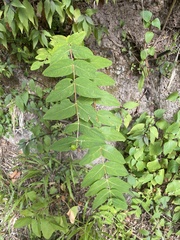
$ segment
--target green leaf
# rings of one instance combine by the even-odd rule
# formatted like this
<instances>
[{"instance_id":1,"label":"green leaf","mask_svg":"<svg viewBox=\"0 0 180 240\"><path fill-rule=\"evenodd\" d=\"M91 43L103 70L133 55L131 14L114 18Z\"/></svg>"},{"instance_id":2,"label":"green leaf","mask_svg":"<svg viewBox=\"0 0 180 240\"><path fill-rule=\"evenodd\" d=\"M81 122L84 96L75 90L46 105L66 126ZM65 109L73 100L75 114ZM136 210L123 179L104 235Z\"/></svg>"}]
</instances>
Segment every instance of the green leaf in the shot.
<instances>
[{"instance_id":1,"label":"green leaf","mask_svg":"<svg viewBox=\"0 0 180 240\"><path fill-rule=\"evenodd\" d=\"M167 97L167 100L174 101L176 101L177 100L179 96L179 92L177 91L176 91L172 93Z\"/></svg>"},{"instance_id":2,"label":"green leaf","mask_svg":"<svg viewBox=\"0 0 180 240\"><path fill-rule=\"evenodd\" d=\"M109 174L111 176L127 176L128 174L128 173L125 167L119 162L115 162L109 161L111 162L105 162L104 167L105 165L106 173Z\"/></svg>"},{"instance_id":3,"label":"green leaf","mask_svg":"<svg viewBox=\"0 0 180 240\"><path fill-rule=\"evenodd\" d=\"M110 177L108 180L108 181L110 188L115 189L116 189L121 193L128 193L129 191L130 185L124 181L116 177Z\"/></svg>"},{"instance_id":4,"label":"green leaf","mask_svg":"<svg viewBox=\"0 0 180 240\"><path fill-rule=\"evenodd\" d=\"M145 41L147 44L150 43L154 36L154 33L149 31L148 30L145 34Z\"/></svg>"},{"instance_id":5,"label":"green leaf","mask_svg":"<svg viewBox=\"0 0 180 240\"><path fill-rule=\"evenodd\" d=\"M100 97L99 95L100 98L96 100L96 103L100 105L107 106L118 107L120 106L120 102L111 94L106 91L102 90L101 93Z\"/></svg>"},{"instance_id":6,"label":"green leaf","mask_svg":"<svg viewBox=\"0 0 180 240\"><path fill-rule=\"evenodd\" d=\"M53 228L55 227L47 220L43 218L40 219L41 225L41 230L44 238L46 239L50 239L51 235L52 237L53 232L54 232L57 230Z\"/></svg>"},{"instance_id":7,"label":"green leaf","mask_svg":"<svg viewBox=\"0 0 180 240\"><path fill-rule=\"evenodd\" d=\"M180 180L173 180L172 182L168 183L168 184L165 191L168 195L172 196L172 195L176 196L180 196L180 187L179 189L180 184Z\"/></svg>"},{"instance_id":8,"label":"green leaf","mask_svg":"<svg viewBox=\"0 0 180 240\"><path fill-rule=\"evenodd\" d=\"M128 206L124 199L114 198L112 198L112 203L114 206L114 207L119 209L126 210ZM116 191L118 190L112 190L112 193L116 194Z\"/></svg>"},{"instance_id":9,"label":"green leaf","mask_svg":"<svg viewBox=\"0 0 180 240\"><path fill-rule=\"evenodd\" d=\"M93 108L91 104L89 104L82 100L83 101L77 101L78 109L78 111L80 119L81 119L87 122L90 121L95 124L96 124L96 112L94 108Z\"/></svg>"},{"instance_id":10,"label":"green leaf","mask_svg":"<svg viewBox=\"0 0 180 240\"><path fill-rule=\"evenodd\" d=\"M106 74L105 74L102 72L96 72L95 77L93 80L97 86L111 86L115 84L115 82L111 77Z\"/></svg>"},{"instance_id":11,"label":"green leaf","mask_svg":"<svg viewBox=\"0 0 180 240\"><path fill-rule=\"evenodd\" d=\"M82 186L85 187L89 186L98 180L99 180L103 177L105 173L104 168L104 164L100 164L93 166L93 167L86 175L82 183Z\"/></svg>"},{"instance_id":12,"label":"green leaf","mask_svg":"<svg viewBox=\"0 0 180 240\"><path fill-rule=\"evenodd\" d=\"M131 101L128 102L127 101L124 105L123 103L123 108L128 109L133 109L139 106L139 103Z\"/></svg>"},{"instance_id":13,"label":"green leaf","mask_svg":"<svg viewBox=\"0 0 180 240\"><path fill-rule=\"evenodd\" d=\"M150 172L154 172L160 169L161 167L160 163L159 163L158 159L147 163L147 168L149 171Z\"/></svg>"},{"instance_id":14,"label":"green leaf","mask_svg":"<svg viewBox=\"0 0 180 240\"><path fill-rule=\"evenodd\" d=\"M108 189L104 189L98 193L93 203L93 204L92 208L95 209L97 208L107 201L109 197L109 191Z\"/></svg>"},{"instance_id":15,"label":"green leaf","mask_svg":"<svg viewBox=\"0 0 180 240\"><path fill-rule=\"evenodd\" d=\"M168 127L166 131L166 133L178 134L180 129L180 125L179 122L175 122L173 123L169 126Z\"/></svg>"},{"instance_id":16,"label":"green leaf","mask_svg":"<svg viewBox=\"0 0 180 240\"><path fill-rule=\"evenodd\" d=\"M58 60L54 63L50 64L50 66L46 68L43 72L43 75L49 77L63 77L68 75L72 73L73 71L73 66L74 62L70 59L63 59L65 60L58 61Z\"/></svg>"},{"instance_id":17,"label":"green leaf","mask_svg":"<svg viewBox=\"0 0 180 240\"><path fill-rule=\"evenodd\" d=\"M104 136L96 129L90 128L89 132L87 132L83 134L79 137L80 146L83 148L89 148L97 146L101 146L104 145L105 141Z\"/></svg>"},{"instance_id":18,"label":"green leaf","mask_svg":"<svg viewBox=\"0 0 180 240\"><path fill-rule=\"evenodd\" d=\"M155 180L157 184L162 185L164 181L164 171L165 173L164 169L161 169L157 172L159 173L155 176Z\"/></svg>"},{"instance_id":19,"label":"green leaf","mask_svg":"<svg viewBox=\"0 0 180 240\"><path fill-rule=\"evenodd\" d=\"M25 218L20 218L17 220L16 221L14 225L15 228L21 228L25 226L28 226L30 223L31 225L32 219L31 217L23 217Z\"/></svg>"},{"instance_id":20,"label":"green leaf","mask_svg":"<svg viewBox=\"0 0 180 240\"><path fill-rule=\"evenodd\" d=\"M35 235L36 236L40 238L41 236L40 224L36 219L32 219L31 225L32 231Z\"/></svg>"},{"instance_id":21,"label":"green leaf","mask_svg":"<svg viewBox=\"0 0 180 240\"><path fill-rule=\"evenodd\" d=\"M163 109L156 109L158 110L154 111L154 115L155 117L160 119L161 117L162 119L164 112L165 114L165 110Z\"/></svg>"},{"instance_id":22,"label":"green leaf","mask_svg":"<svg viewBox=\"0 0 180 240\"><path fill-rule=\"evenodd\" d=\"M126 139L121 133L114 128L112 127L101 127L100 129L101 133L105 136L105 140L110 141L125 141Z\"/></svg>"},{"instance_id":23,"label":"green leaf","mask_svg":"<svg viewBox=\"0 0 180 240\"><path fill-rule=\"evenodd\" d=\"M76 45L80 45L82 43L86 36L86 32L83 31L79 33L75 33L73 34L68 36L67 38L67 42L72 45L75 44Z\"/></svg>"},{"instance_id":24,"label":"green leaf","mask_svg":"<svg viewBox=\"0 0 180 240\"><path fill-rule=\"evenodd\" d=\"M157 156L161 154L162 152L162 145L161 141L156 141L158 142L151 143L149 147L149 152L151 156L156 155Z\"/></svg>"},{"instance_id":25,"label":"green leaf","mask_svg":"<svg viewBox=\"0 0 180 240\"><path fill-rule=\"evenodd\" d=\"M90 63L97 69L95 70L100 69L111 66L112 65L112 61L109 60L105 58L98 56L94 56L90 58L89 59Z\"/></svg>"},{"instance_id":26,"label":"green leaf","mask_svg":"<svg viewBox=\"0 0 180 240\"><path fill-rule=\"evenodd\" d=\"M1 22L0 24L0 30L1 32L5 32L6 34L6 30L3 24Z\"/></svg>"},{"instance_id":27,"label":"green leaf","mask_svg":"<svg viewBox=\"0 0 180 240\"><path fill-rule=\"evenodd\" d=\"M140 14L142 18L145 22L150 22L152 15L153 14L149 11L141 11Z\"/></svg>"},{"instance_id":28,"label":"green leaf","mask_svg":"<svg viewBox=\"0 0 180 240\"><path fill-rule=\"evenodd\" d=\"M106 179L102 179L98 180L91 185L88 191L85 195L88 197L89 196L93 196L95 195L100 191L106 188L107 188L107 184Z\"/></svg>"},{"instance_id":29,"label":"green leaf","mask_svg":"<svg viewBox=\"0 0 180 240\"><path fill-rule=\"evenodd\" d=\"M19 8L24 8L25 10L25 6L18 0L13 0L11 3L12 6Z\"/></svg>"},{"instance_id":30,"label":"green leaf","mask_svg":"<svg viewBox=\"0 0 180 240\"><path fill-rule=\"evenodd\" d=\"M170 162L168 164L168 172L173 173L177 173L178 175L179 166L178 162L175 160L170 160Z\"/></svg>"},{"instance_id":31,"label":"green leaf","mask_svg":"<svg viewBox=\"0 0 180 240\"><path fill-rule=\"evenodd\" d=\"M75 79L75 85L77 93L78 94L81 96L91 98L99 98L101 95L102 90L101 90L91 81L84 77L85 78L79 77ZM91 88L91 92L90 90Z\"/></svg>"},{"instance_id":32,"label":"green leaf","mask_svg":"<svg viewBox=\"0 0 180 240\"><path fill-rule=\"evenodd\" d=\"M51 145L51 149L57 151L61 152L65 151L69 151L71 149L71 145L76 145L76 137L66 137L64 138L63 138L55 142Z\"/></svg>"},{"instance_id":33,"label":"green leaf","mask_svg":"<svg viewBox=\"0 0 180 240\"><path fill-rule=\"evenodd\" d=\"M100 146L96 147L98 146L93 146L95 147L90 148L87 154L81 159L80 164L83 165L89 164L94 160L98 158L102 155L102 147Z\"/></svg>"},{"instance_id":34,"label":"green leaf","mask_svg":"<svg viewBox=\"0 0 180 240\"><path fill-rule=\"evenodd\" d=\"M74 92L74 87L72 83L71 84L72 79L68 78L66 78L62 80L55 86L55 90L52 90L51 92L46 99L47 102L55 102L60 101L66 98L71 96Z\"/></svg>"},{"instance_id":35,"label":"green leaf","mask_svg":"<svg viewBox=\"0 0 180 240\"><path fill-rule=\"evenodd\" d=\"M160 31L161 27L161 24L159 18L156 18L151 22L152 26L157 27Z\"/></svg>"},{"instance_id":36,"label":"green leaf","mask_svg":"<svg viewBox=\"0 0 180 240\"><path fill-rule=\"evenodd\" d=\"M24 102L22 98L20 97L22 96L16 96L15 101L16 106L22 111L24 111Z\"/></svg>"},{"instance_id":37,"label":"green leaf","mask_svg":"<svg viewBox=\"0 0 180 240\"><path fill-rule=\"evenodd\" d=\"M154 143L155 139L158 138L159 134L157 128L155 126L151 126L150 129L150 142L153 143Z\"/></svg>"},{"instance_id":38,"label":"green leaf","mask_svg":"<svg viewBox=\"0 0 180 240\"><path fill-rule=\"evenodd\" d=\"M153 174L151 174L148 172L146 173L144 173L143 176L139 178L139 182L143 184L145 184L149 182L153 179Z\"/></svg>"},{"instance_id":39,"label":"green leaf","mask_svg":"<svg viewBox=\"0 0 180 240\"><path fill-rule=\"evenodd\" d=\"M96 70L94 66L91 64L83 60L75 60L74 62L75 72L77 76L86 78L87 79L91 79L91 78L93 79L95 75Z\"/></svg>"},{"instance_id":40,"label":"green leaf","mask_svg":"<svg viewBox=\"0 0 180 240\"><path fill-rule=\"evenodd\" d=\"M88 48L84 46L72 45L71 48L73 55L76 59L88 59L92 57L93 55L92 51Z\"/></svg>"},{"instance_id":41,"label":"green leaf","mask_svg":"<svg viewBox=\"0 0 180 240\"><path fill-rule=\"evenodd\" d=\"M104 125L109 126L115 126L119 129L120 126L122 122L123 121L114 114L107 110L99 110L97 114L97 121Z\"/></svg>"},{"instance_id":42,"label":"green leaf","mask_svg":"<svg viewBox=\"0 0 180 240\"><path fill-rule=\"evenodd\" d=\"M145 50L141 50L140 55L141 59L144 60L148 57L148 49L143 49Z\"/></svg>"},{"instance_id":43,"label":"green leaf","mask_svg":"<svg viewBox=\"0 0 180 240\"><path fill-rule=\"evenodd\" d=\"M34 23L35 14L34 9L28 0L24 0L23 3L23 4L26 8L26 16L32 23L33 25Z\"/></svg>"},{"instance_id":44,"label":"green leaf","mask_svg":"<svg viewBox=\"0 0 180 240\"><path fill-rule=\"evenodd\" d=\"M26 106L29 98L29 93L26 91L27 92L23 92L21 96L22 99L25 106Z\"/></svg>"},{"instance_id":45,"label":"green leaf","mask_svg":"<svg viewBox=\"0 0 180 240\"><path fill-rule=\"evenodd\" d=\"M128 133L128 135L137 136L137 135L141 135L144 131L145 130L144 127L145 129L145 124L143 123L139 123L135 125L134 125Z\"/></svg>"},{"instance_id":46,"label":"green leaf","mask_svg":"<svg viewBox=\"0 0 180 240\"><path fill-rule=\"evenodd\" d=\"M173 140L169 140L168 142L164 143L163 150L164 155L166 155L170 153L172 153L172 151L173 151L176 146L177 148L177 142Z\"/></svg>"},{"instance_id":47,"label":"green leaf","mask_svg":"<svg viewBox=\"0 0 180 240\"><path fill-rule=\"evenodd\" d=\"M21 7L18 11L18 16L21 23L23 27L25 28L20 31L23 32L24 29L27 31L28 33L29 29L29 25L27 15L27 10L26 10L22 8Z\"/></svg>"},{"instance_id":48,"label":"green leaf","mask_svg":"<svg viewBox=\"0 0 180 240\"><path fill-rule=\"evenodd\" d=\"M114 162L118 162L122 164L126 163L125 162L123 155L114 147L110 145L105 145L101 147L102 149L102 156L103 156L107 159Z\"/></svg>"},{"instance_id":49,"label":"green leaf","mask_svg":"<svg viewBox=\"0 0 180 240\"><path fill-rule=\"evenodd\" d=\"M154 56L155 54L155 48L153 47L149 47L148 49L148 53L150 56Z\"/></svg>"},{"instance_id":50,"label":"green leaf","mask_svg":"<svg viewBox=\"0 0 180 240\"><path fill-rule=\"evenodd\" d=\"M60 120L69 118L75 115L76 113L75 104L71 103L70 100L66 99L64 99L60 104L56 104L51 107L46 113L43 118L47 120Z\"/></svg>"}]
</instances>

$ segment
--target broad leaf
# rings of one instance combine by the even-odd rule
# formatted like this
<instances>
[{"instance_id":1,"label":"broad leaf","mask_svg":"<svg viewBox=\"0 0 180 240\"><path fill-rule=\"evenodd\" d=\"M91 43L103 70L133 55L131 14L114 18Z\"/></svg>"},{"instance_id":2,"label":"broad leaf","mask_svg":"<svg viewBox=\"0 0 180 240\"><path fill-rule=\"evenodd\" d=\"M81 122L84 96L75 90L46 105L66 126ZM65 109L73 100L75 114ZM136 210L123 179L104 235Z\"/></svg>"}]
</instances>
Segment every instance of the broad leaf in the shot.
<instances>
[{"instance_id":1,"label":"broad leaf","mask_svg":"<svg viewBox=\"0 0 180 240\"><path fill-rule=\"evenodd\" d=\"M57 231L56 230L53 225L54 224L52 224L47 220L43 218L40 219L41 225L41 230L44 238L46 239L50 239L51 235L52 237L53 232Z\"/></svg>"},{"instance_id":2,"label":"broad leaf","mask_svg":"<svg viewBox=\"0 0 180 240\"><path fill-rule=\"evenodd\" d=\"M123 121L114 114L109 111L105 110L99 110L97 114L97 121L104 125L109 126L117 126L115 127L119 128L122 122Z\"/></svg>"},{"instance_id":3,"label":"broad leaf","mask_svg":"<svg viewBox=\"0 0 180 240\"><path fill-rule=\"evenodd\" d=\"M40 238L41 237L41 233L40 224L36 219L32 219L31 225L32 231L35 235L36 236Z\"/></svg>"},{"instance_id":4,"label":"broad leaf","mask_svg":"<svg viewBox=\"0 0 180 240\"><path fill-rule=\"evenodd\" d=\"M101 146L99 147L100 146L96 147L97 146L90 148L87 154L81 159L80 164L83 165L89 164L94 160L98 158L102 155L102 150Z\"/></svg>"},{"instance_id":5,"label":"broad leaf","mask_svg":"<svg viewBox=\"0 0 180 240\"><path fill-rule=\"evenodd\" d=\"M106 188L107 188L107 184L106 179L101 179L99 180L98 180L91 185L87 193L86 192L86 196L93 196L95 195L100 191Z\"/></svg>"},{"instance_id":6,"label":"broad leaf","mask_svg":"<svg viewBox=\"0 0 180 240\"><path fill-rule=\"evenodd\" d=\"M180 196L180 187L179 189L180 184L180 180L173 180L172 182L168 183L167 187L166 188L165 192L169 194L168 195L172 196L172 195L176 196Z\"/></svg>"},{"instance_id":7,"label":"broad leaf","mask_svg":"<svg viewBox=\"0 0 180 240\"><path fill-rule=\"evenodd\" d=\"M43 75L49 77L63 77L69 75L73 72L73 66L74 62L70 59L64 59L66 60L57 61L52 64L44 70Z\"/></svg>"},{"instance_id":8,"label":"broad leaf","mask_svg":"<svg viewBox=\"0 0 180 240\"><path fill-rule=\"evenodd\" d=\"M72 83L71 82L72 80L68 78L62 80L55 86L55 90L52 90L51 92L46 99L47 102L55 102L60 101L70 96L74 93L74 88Z\"/></svg>"},{"instance_id":9,"label":"broad leaf","mask_svg":"<svg viewBox=\"0 0 180 240\"><path fill-rule=\"evenodd\" d=\"M160 169L161 167L160 163L159 163L158 159L147 163L147 168L149 171L150 172L154 172Z\"/></svg>"},{"instance_id":10,"label":"broad leaf","mask_svg":"<svg viewBox=\"0 0 180 240\"><path fill-rule=\"evenodd\" d=\"M86 175L82 183L82 186L85 187L89 186L98 180L99 180L103 177L105 173L104 169L104 165L103 164L99 164L94 166L93 167Z\"/></svg>"},{"instance_id":11,"label":"broad leaf","mask_svg":"<svg viewBox=\"0 0 180 240\"><path fill-rule=\"evenodd\" d=\"M85 40L86 32L83 31L79 33L75 33L73 34L68 36L67 38L67 42L72 45L75 44L75 45L79 45L83 42L84 38Z\"/></svg>"},{"instance_id":12,"label":"broad leaf","mask_svg":"<svg viewBox=\"0 0 180 240\"><path fill-rule=\"evenodd\" d=\"M92 208L95 209L102 205L104 203L108 200L110 194L109 189L104 189L98 193L93 203L93 204Z\"/></svg>"},{"instance_id":13,"label":"broad leaf","mask_svg":"<svg viewBox=\"0 0 180 240\"><path fill-rule=\"evenodd\" d=\"M94 78L96 70L94 67L94 66L87 62L82 60L75 60L74 63L75 70L75 74L78 76L83 77L87 79L89 79Z\"/></svg>"},{"instance_id":14,"label":"broad leaf","mask_svg":"<svg viewBox=\"0 0 180 240\"><path fill-rule=\"evenodd\" d=\"M102 72L96 72L95 77L93 80L97 86L111 86L115 84L115 82L111 77L107 75Z\"/></svg>"},{"instance_id":15,"label":"broad leaf","mask_svg":"<svg viewBox=\"0 0 180 240\"><path fill-rule=\"evenodd\" d=\"M75 85L77 93L78 94L81 96L91 98L100 98L102 91L103 90L101 90L91 81L84 77L85 78L79 77L75 79ZM88 90L92 89L91 90L91 91Z\"/></svg>"},{"instance_id":16,"label":"broad leaf","mask_svg":"<svg viewBox=\"0 0 180 240\"><path fill-rule=\"evenodd\" d=\"M31 225L32 219L31 217L23 217L25 218L20 218L17 220L16 221L14 225L15 228L21 228L25 226L28 226L30 223Z\"/></svg>"},{"instance_id":17,"label":"broad leaf","mask_svg":"<svg viewBox=\"0 0 180 240\"><path fill-rule=\"evenodd\" d=\"M100 105L107 106L118 107L120 106L120 102L111 94L106 91L102 90L100 96L99 94L99 99L96 100L96 103Z\"/></svg>"},{"instance_id":18,"label":"broad leaf","mask_svg":"<svg viewBox=\"0 0 180 240\"><path fill-rule=\"evenodd\" d=\"M116 177L110 177L108 180L108 181L110 188L114 189L112 188L116 189L121 193L125 193L129 192L130 185L124 181Z\"/></svg>"},{"instance_id":19,"label":"broad leaf","mask_svg":"<svg viewBox=\"0 0 180 240\"><path fill-rule=\"evenodd\" d=\"M127 101L124 105L123 103L123 108L132 109L133 109L139 106L139 103L131 101L128 102Z\"/></svg>"},{"instance_id":20,"label":"broad leaf","mask_svg":"<svg viewBox=\"0 0 180 240\"><path fill-rule=\"evenodd\" d=\"M107 162L104 164L106 171L106 173L111 176L127 176L128 174L128 173L126 169L120 162L118 163L119 162L115 162L109 161L111 162Z\"/></svg>"},{"instance_id":21,"label":"broad leaf","mask_svg":"<svg viewBox=\"0 0 180 240\"><path fill-rule=\"evenodd\" d=\"M61 152L65 151L69 151L70 150L72 145L76 145L76 139L77 141L76 137L66 137L64 138L63 138L55 142L51 145L51 149L57 151Z\"/></svg>"},{"instance_id":22,"label":"broad leaf","mask_svg":"<svg viewBox=\"0 0 180 240\"><path fill-rule=\"evenodd\" d=\"M93 109L92 105L82 101L77 101L78 111L80 119L81 119L87 122L90 121L95 124L96 122L96 112L94 108Z\"/></svg>"},{"instance_id":23,"label":"broad leaf","mask_svg":"<svg viewBox=\"0 0 180 240\"><path fill-rule=\"evenodd\" d=\"M145 34L145 40L147 44L150 43L154 36L154 33L149 31L148 30Z\"/></svg>"},{"instance_id":24,"label":"broad leaf","mask_svg":"<svg viewBox=\"0 0 180 240\"><path fill-rule=\"evenodd\" d=\"M109 60L105 58L98 56L94 56L89 59L91 64L97 69L95 70L111 66L112 65L112 61Z\"/></svg>"},{"instance_id":25,"label":"broad leaf","mask_svg":"<svg viewBox=\"0 0 180 240\"><path fill-rule=\"evenodd\" d=\"M70 100L66 99L64 100L59 104L56 104L51 107L46 113L43 118L49 120L60 120L69 118L75 115L76 113L76 111L75 104L71 103Z\"/></svg>"},{"instance_id":26,"label":"broad leaf","mask_svg":"<svg viewBox=\"0 0 180 240\"><path fill-rule=\"evenodd\" d=\"M177 142L173 140L169 140L168 142L164 143L163 150L164 155L166 155L170 153L172 153L172 151L173 151L176 146L177 148Z\"/></svg>"},{"instance_id":27,"label":"broad leaf","mask_svg":"<svg viewBox=\"0 0 180 240\"><path fill-rule=\"evenodd\" d=\"M118 162L122 164L126 163L125 162L123 155L114 147L110 145L106 145L102 146L102 155L107 159L114 162Z\"/></svg>"},{"instance_id":28,"label":"broad leaf","mask_svg":"<svg viewBox=\"0 0 180 240\"><path fill-rule=\"evenodd\" d=\"M87 59L92 57L93 55L92 51L88 48L84 46L73 45L72 47L71 45L71 48L73 55L76 59Z\"/></svg>"},{"instance_id":29,"label":"broad leaf","mask_svg":"<svg viewBox=\"0 0 180 240\"><path fill-rule=\"evenodd\" d=\"M125 141L126 139L121 133L114 128L112 127L101 127L100 130L104 136L105 138L105 140L110 141Z\"/></svg>"}]
</instances>

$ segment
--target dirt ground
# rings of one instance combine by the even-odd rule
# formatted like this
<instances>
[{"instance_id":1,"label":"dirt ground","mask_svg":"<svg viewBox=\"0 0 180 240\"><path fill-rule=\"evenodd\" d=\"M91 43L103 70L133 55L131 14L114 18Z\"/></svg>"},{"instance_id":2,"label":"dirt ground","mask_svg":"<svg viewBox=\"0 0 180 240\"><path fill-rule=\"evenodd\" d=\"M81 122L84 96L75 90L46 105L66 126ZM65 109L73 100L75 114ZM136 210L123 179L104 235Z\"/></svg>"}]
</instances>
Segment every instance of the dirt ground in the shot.
<instances>
[{"instance_id":1,"label":"dirt ground","mask_svg":"<svg viewBox=\"0 0 180 240\"><path fill-rule=\"evenodd\" d=\"M162 108L166 110L166 118L170 120L175 112L179 109L179 102L170 102L166 100L167 96L172 92L177 90L180 94L180 71L179 56L173 71L174 75L170 74L168 77L161 74L159 68L156 64L156 60L149 61L149 65L153 70L149 75L145 82L144 88L140 93L138 90L138 83L139 75L137 70L132 71L131 67L133 63L138 64L140 50L142 50L144 46L144 35L146 31L143 26L140 16L140 12L144 9L153 12L153 18L158 17L163 25L165 23L173 1L174 0L117 0L115 4L110 1L109 3L99 7L99 10L93 19L95 23L106 27L108 31L108 35L104 34L100 46L95 41L92 36L87 42L87 45L97 54L111 59L113 63L111 67L105 70L116 82L115 86L108 88L108 91L114 95L123 103L127 101L139 101L140 107L138 110L139 113L146 111L151 114L155 109ZM153 44L155 44L157 55L167 50L171 50L168 54L164 56L163 61L168 61L174 63L177 56L177 50L180 42L179 38L175 43L173 40L173 36L180 31L180 1L177 0L172 12L163 31L155 30L155 36ZM14 160L17 156L19 152L17 145L16 136L10 140L4 139L0 139L0 168L7 174L15 164ZM138 228L142 228L148 224L148 220L145 215L144 220L137 223ZM16 73L16 78L20 83L22 80L22 74L20 74L20 79ZM123 33L127 36L123 40ZM122 51L126 48L126 52ZM122 21L125 24L122 26ZM170 238L175 240L176 238Z\"/></svg>"}]
</instances>

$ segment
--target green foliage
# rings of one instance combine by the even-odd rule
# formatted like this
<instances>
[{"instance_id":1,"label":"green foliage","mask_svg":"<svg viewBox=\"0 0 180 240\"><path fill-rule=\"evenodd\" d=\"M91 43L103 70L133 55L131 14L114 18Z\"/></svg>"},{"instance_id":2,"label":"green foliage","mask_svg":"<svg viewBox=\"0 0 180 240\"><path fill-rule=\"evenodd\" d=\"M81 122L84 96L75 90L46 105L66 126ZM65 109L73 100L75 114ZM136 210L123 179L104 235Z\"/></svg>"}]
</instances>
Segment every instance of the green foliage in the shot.
<instances>
[{"instance_id":1,"label":"green foliage","mask_svg":"<svg viewBox=\"0 0 180 240\"><path fill-rule=\"evenodd\" d=\"M81 33L72 35L66 38L61 36L52 38L51 44L53 48L48 50L49 54L48 62L51 64L44 70L43 75L50 77L64 77L56 85L54 90L47 96L47 102L54 103L44 116L44 120L55 120L74 119L65 127L64 136L60 140L53 142L50 149L57 151L69 151L73 148L84 149L88 150L88 152L81 161L81 165L89 164L99 157L103 158L100 163L92 168L85 178L82 184L85 187L90 185L90 189L87 194L89 196L96 196L93 206L94 209L107 201L111 204L123 209L127 207L122 193L128 192L129 185L118 178L127 175L127 170L123 167L124 161L123 156L112 146L105 141L125 141L124 137L119 131L121 123L121 119L111 113L110 111L97 109L92 105L102 105L118 107L120 104L112 95L99 88L100 84L97 82L99 73L97 70L110 65L110 61L101 57L94 56L92 52L81 44L85 36L84 32ZM101 85L106 85L106 76L101 73ZM36 61L32 67L33 69L40 64ZM44 60L44 56L40 59L40 54L38 60ZM106 111L108 119L104 118Z\"/></svg>"},{"instance_id":2,"label":"green foliage","mask_svg":"<svg viewBox=\"0 0 180 240\"><path fill-rule=\"evenodd\" d=\"M88 8L81 12L77 5L74 1L65 0L61 1L55 0L44 0L46 1L39 0L35 2L26 0L21 1L17 0L11 1L5 1L1 4L0 15L0 45L1 43L8 52L5 54L15 55L18 60L28 63L33 62L35 54L35 50L39 45L47 47L49 46L49 40L53 35L58 34L68 35L71 31L75 32L79 32L84 31L88 37L92 32L96 38L99 43L103 32L108 32L102 27L95 27L91 16L97 12L97 10ZM7 75L6 66L2 65L2 71L0 68L0 73ZM8 68L8 72L12 74L12 73Z\"/></svg>"},{"instance_id":3,"label":"green foliage","mask_svg":"<svg viewBox=\"0 0 180 240\"><path fill-rule=\"evenodd\" d=\"M149 74L148 65L147 61L149 56L154 56L155 54L155 47L150 45L154 37L154 33L151 31L150 30L153 27L155 27L159 29L160 31L160 21L157 17L153 20L151 20L152 16L152 13L149 11L143 10L140 14L142 18L144 27L149 29L149 31L146 32L144 37L145 41L145 45L143 50L141 50L140 55L141 60L140 63L139 68L141 75L140 80L139 78L138 86L139 90L143 90L141 89L143 88L145 79L147 78Z\"/></svg>"}]
</instances>

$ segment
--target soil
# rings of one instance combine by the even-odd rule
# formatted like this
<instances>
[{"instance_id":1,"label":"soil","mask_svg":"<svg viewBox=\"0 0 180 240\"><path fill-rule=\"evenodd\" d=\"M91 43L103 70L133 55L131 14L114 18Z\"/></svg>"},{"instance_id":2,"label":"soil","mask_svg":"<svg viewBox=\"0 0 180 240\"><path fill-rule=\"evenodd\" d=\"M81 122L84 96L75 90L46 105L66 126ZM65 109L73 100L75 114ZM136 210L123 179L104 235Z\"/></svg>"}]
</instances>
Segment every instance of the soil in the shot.
<instances>
[{"instance_id":1,"label":"soil","mask_svg":"<svg viewBox=\"0 0 180 240\"><path fill-rule=\"evenodd\" d=\"M144 29L140 16L140 12L144 9L151 11L154 18L158 17L163 25L169 13L173 0L117 0L115 4L111 1L107 4L102 4L98 7L98 11L94 17L94 23L98 25L104 26L108 29L108 34L104 34L99 46L92 36L87 40L87 44L94 53L109 58L112 62L112 66L104 71L115 80L115 86L106 89L118 98L122 104L127 101L139 101L140 107L136 110L139 114L145 111L151 114L155 109L162 108L166 110L165 116L168 120L172 119L173 115L179 108L179 102L170 102L166 100L167 96L174 91L180 92L180 70L179 57L173 71L174 75L165 76L161 74L156 59L149 59L148 63L152 71L146 80L142 91L138 91L138 80L140 76L137 70L132 68L133 64L138 65L140 51L145 47L144 35L147 30ZM162 59L162 65L166 60L174 64L177 56L177 49L179 46L179 39L175 42L173 39L180 29L180 2L177 0L172 12L165 27L164 31L153 29L156 33L152 44L155 46L157 55L162 53L166 50L171 50ZM0 167L7 176L16 164L15 160L19 153L16 137L15 135L11 140L0 138ZM21 66L13 78L5 80L6 88L10 89L22 82L22 79L26 79ZM134 219L128 220L127 226L135 231L140 228L148 228L148 217L145 215L143 220L136 220L136 227L133 225ZM42 81L49 82L37 73L37 76L33 72L32 76L42 78ZM171 237L172 240L177 240L177 237ZM0 78L0 82L4 82L4 78ZM122 26L121 22L124 22L124 26ZM14 239L10 237L5 239ZM125 33L126 37L122 38ZM31 72L28 76L31 77Z\"/></svg>"}]
</instances>

